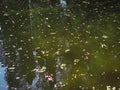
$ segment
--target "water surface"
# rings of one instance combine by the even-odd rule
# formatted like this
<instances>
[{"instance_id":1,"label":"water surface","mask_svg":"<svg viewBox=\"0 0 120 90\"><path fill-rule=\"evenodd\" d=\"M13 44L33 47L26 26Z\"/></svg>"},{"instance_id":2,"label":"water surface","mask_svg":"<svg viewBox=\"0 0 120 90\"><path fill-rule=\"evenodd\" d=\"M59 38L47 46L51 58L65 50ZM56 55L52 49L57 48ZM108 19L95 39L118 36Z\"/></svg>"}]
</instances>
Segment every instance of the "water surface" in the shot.
<instances>
[{"instance_id":1,"label":"water surface","mask_svg":"<svg viewBox=\"0 0 120 90\"><path fill-rule=\"evenodd\" d=\"M13 2L3 0L1 5L0 22L0 71L0 90L107 90L111 88L111 90L116 90L120 89L120 37L120 24L119 20L120 14L118 11L119 7L119 4L115 2L113 4L109 2L86 2L88 1L79 2L75 1L75 2L64 0L53 2L54 1L39 2L41 1L31 2L30 0L25 2L11 1ZM108 6L104 5L106 3L110 4Z\"/></svg>"}]
</instances>

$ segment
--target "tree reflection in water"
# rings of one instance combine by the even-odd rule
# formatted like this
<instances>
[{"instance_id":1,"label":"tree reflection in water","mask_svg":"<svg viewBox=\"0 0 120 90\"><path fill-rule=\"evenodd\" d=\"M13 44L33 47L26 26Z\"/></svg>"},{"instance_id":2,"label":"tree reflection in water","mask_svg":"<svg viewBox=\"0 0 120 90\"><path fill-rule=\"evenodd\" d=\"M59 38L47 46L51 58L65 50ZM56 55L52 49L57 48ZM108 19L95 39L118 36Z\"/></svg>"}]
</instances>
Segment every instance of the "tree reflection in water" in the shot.
<instances>
[{"instance_id":1,"label":"tree reflection in water","mask_svg":"<svg viewBox=\"0 0 120 90\"><path fill-rule=\"evenodd\" d=\"M115 13L107 12L109 5L105 11L99 11L102 7L97 7L93 11L97 13L92 13L93 8L92 6L95 2L82 1L72 0L71 1L65 0L49 0L45 1L45 0L39 2L39 4L34 1L30 2L26 1L24 3L17 1L13 0L15 1L3 0L7 2L0 4L2 6L0 16L0 61L5 68L5 78L8 85L8 90L84 90L82 89L89 90L93 90L98 89L103 90L108 89L114 87L113 89L120 87L119 80L120 79L119 68L120 63L119 60L119 42L120 44L119 35L119 23L118 18L119 14ZM102 1L100 6L105 2Z\"/></svg>"}]
</instances>

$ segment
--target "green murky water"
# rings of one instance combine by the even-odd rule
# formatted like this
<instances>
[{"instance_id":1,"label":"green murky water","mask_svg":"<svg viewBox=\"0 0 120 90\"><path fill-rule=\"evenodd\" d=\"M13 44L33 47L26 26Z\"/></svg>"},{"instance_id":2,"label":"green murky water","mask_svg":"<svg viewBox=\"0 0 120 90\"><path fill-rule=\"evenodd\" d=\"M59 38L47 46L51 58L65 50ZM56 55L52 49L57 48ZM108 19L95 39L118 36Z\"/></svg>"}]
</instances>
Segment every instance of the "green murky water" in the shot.
<instances>
[{"instance_id":1,"label":"green murky water","mask_svg":"<svg viewBox=\"0 0 120 90\"><path fill-rule=\"evenodd\" d=\"M120 37L120 21L119 23L120 17L120 13L115 10L108 7L104 11L102 8L88 7L81 7L80 5L84 5L85 1L81 4L76 3L72 4L72 2L68 3L54 4L54 2L48 3L50 2L41 2L37 3L33 2L12 2L3 0L3 3L1 4L0 25L0 63L1 61L0 68L0 90L110 90L119 90L120 88Z\"/></svg>"}]
</instances>

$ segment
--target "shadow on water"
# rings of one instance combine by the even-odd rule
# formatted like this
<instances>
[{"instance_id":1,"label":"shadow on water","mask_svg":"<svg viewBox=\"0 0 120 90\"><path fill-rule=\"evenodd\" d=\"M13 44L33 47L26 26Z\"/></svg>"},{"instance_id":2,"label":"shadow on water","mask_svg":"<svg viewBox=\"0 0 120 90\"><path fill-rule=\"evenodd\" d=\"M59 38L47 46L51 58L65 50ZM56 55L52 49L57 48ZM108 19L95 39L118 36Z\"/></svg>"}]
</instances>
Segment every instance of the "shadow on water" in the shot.
<instances>
[{"instance_id":1,"label":"shadow on water","mask_svg":"<svg viewBox=\"0 0 120 90\"><path fill-rule=\"evenodd\" d=\"M81 2L74 0L69 1L67 0L50 0L36 1L30 0L21 2L20 0L16 1L2 0L0 4L0 57L0 89L5 90L110 90L115 90L120 88L120 75L119 70L120 63L119 58L120 60L120 38L119 40L120 32L119 19L120 13L116 12L117 5L115 6L109 2L111 6L105 6L105 2L101 2L98 0L99 4L94 2L89 2L85 1ZM97 7L100 5L108 9L102 10L101 7ZM114 8L112 9L108 7ZM91 6L94 5L95 7Z\"/></svg>"}]
</instances>

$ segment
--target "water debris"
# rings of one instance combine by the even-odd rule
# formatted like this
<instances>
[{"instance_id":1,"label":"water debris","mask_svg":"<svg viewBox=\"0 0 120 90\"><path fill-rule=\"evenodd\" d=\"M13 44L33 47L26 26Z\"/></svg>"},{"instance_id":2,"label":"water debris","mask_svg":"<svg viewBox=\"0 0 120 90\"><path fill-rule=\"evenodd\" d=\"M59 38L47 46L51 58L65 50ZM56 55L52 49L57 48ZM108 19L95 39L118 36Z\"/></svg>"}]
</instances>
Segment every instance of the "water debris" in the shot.
<instances>
[{"instance_id":1,"label":"water debris","mask_svg":"<svg viewBox=\"0 0 120 90\"><path fill-rule=\"evenodd\" d=\"M48 28L51 28L51 25L47 25Z\"/></svg>"},{"instance_id":2,"label":"water debris","mask_svg":"<svg viewBox=\"0 0 120 90\"><path fill-rule=\"evenodd\" d=\"M50 35L56 35L56 32L51 32Z\"/></svg>"},{"instance_id":3,"label":"water debris","mask_svg":"<svg viewBox=\"0 0 120 90\"><path fill-rule=\"evenodd\" d=\"M31 71L34 72L34 71L40 73L44 73L46 71L46 67L44 66L41 68L36 68Z\"/></svg>"},{"instance_id":4,"label":"water debris","mask_svg":"<svg viewBox=\"0 0 120 90\"><path fill-rule=\"evenodd\" d=\"M117 69L113 70L116 72L119 70Z\"/></svg>"},{"instance_id":5,"label":"water debris","mask_svg":"<svg viewBox=\"0 0 120 90\"><path fill-rule=\"evenodd\" d=\"M70 49L66 49L65 52L66 53L70 51Z\"/></svg>"},{"instance_id":6,"label":"water debris","mask_svg":"<svg viewBox=\"0 0 120 90\"><path fill-rule=\"evenodd\" d=\"M105 72L102 72L101 75L105 75Z\"/></svg>"},{"instance_id":7,"label":"water debris","mask_svg":"<svg viewBox=\"0 0 120 90\"><path fill-rule=\"evenodd\" d=\"M53 83L54 79L52 76L51 76L48 76L48 81L52 81Z\"/></svg>"},{"instance_id":8,"label":"water debris","mask_svg":"<svg viewBox=\"0 0 120 90\"><path fill-rule=\"evenodd\" d=\"M81 73L80 76L85 76L87 74Z\"/></svg>"},{"instance_id":9,"label":"water debris","mask_svg":"<svg viewBox=\"0 0 120 90\"><path fill-rule=\"evenodd\" d=\"M19 41L23 42L25 41L21 40Z\"/></svg>"},{"instance_id":10,"label":"water debris","mask_svg":"<svg viewBox=\"0 0 120 90\"><path fill-rule=\"evenodd\" d=\"M45 18L47 20L50 18Z\"/></svg>"},{"instance_id":11,"label":"water debris","mask_svg":"<svg viewBox=\"0 0 120 90\"><path fill-rule=\"evenodd\" d=\"M77 75L75 74L72 76L75 78L77 78Z\"/></svg>"},{"instance_id":12,"label":"water debris","mask_svg":"<svg viewBox=\"0 0 120 90\"><path fill-rule=\"evenodd\" d=\"M41 68L44 70L46 70L46 67L44 66Z\"/></svg>"},{"instance_id":13,"label":"water debris","mask_svg":"<svg viewBox=\"0 0 120 90\"><path fill-rule=\"evenodd\" d=\"M103 35L102 38L107 39L109 37L107 35Z\"/></svg>"},{"instance_id":14,"label":"water debris","mask_svg":"<svg viewBox=\"0 0 120 90\"><path fill-rule=\"evenodd\" d=\"M94 87L93 85L92 90L95 90L95 86Z\"/></svg>"},{"instance_id":15,"label":"water debris","mask_svg":"<svg viewBox=\"0 0 120 90\"><path fill-rule=\"evenodd\" d=\"M16 15L19 15L21 13L17 12Z\"/></svg>"},{"instance_id":16,"label":"water debris","mask_svg":"<svg viewBox=\"0 0 120 90\"><path fill-rule=\"evenodd\" d=\"M42 54L45 54L45 51L42 50L42 52L41 50Z\"/></svg>"},{"instance_id":17,"label":"water debris","mask_svg":"<svg viewBox=\"0 0 120 90\"><path fill-rule=\"evenodd\" d=\"M41 58L40 54L39 56L38 54L37 58Z\"/></svg>"},{"instance_id":18,"label":"water debris","mask_svg":"<svg viewBox=\"0 0 120 90\"><path fill-rule=\"evenodd\" d=\"M11 54L6 52L5 55L7 56Z\"/></svg>"},{"instance_id":19,"label":"water debris","mask_svg":"<svg viewBox=\"0 0 120 90\"><path fill-rule=\"evenodd\" d=\"M60 51L56 51L55 54L55 55L59 55L60 53Z\"/></svg>"},{"instance_id":20,"label":"water debris","mask_svg":"<svg viewBox=\"0 0 120 90\"><path fill-rule=\"evenodd\" d=\"M31 37L32 41L34 38L32 35Z\"/></svg>"},{"instance_id":21,"label":"water debris","mask_svg":"<svg viewBox=\"0 0 120 90\"><path fill-rule=\"evenodd\" d=\"M74 59L74 65L75 65L81 60L78 59Z\"/></svg>"},{"instance_id":22,"label":"water debris","mask_svg":"<svg viewBox=\"0 0 120 90\"><path fill-rule=\"evenodd\" d=\"M23 50L23 48L21 47L19 48L17 49L19 50Z\"/></svg>"},{"instance_id":23,"label":"water debris","mask_svg":"<svg viewBox=\"0 0 120 90\"><path fill-rule=\"evenodd\" d=\"M61 64L60 67L62 69L64 69L66 66L66 64Z\"/></svg>"},{"instance_id":24,"label":"water debris","mask_svg":"<svg viewBox=\"0 0 120 90\"><path fill-rule=\"evenodd\" d=\"M11 70L14 70L16 68L14 67L11 67L7 69Z\"/></svg>"},{"instance_id":25,"label":"water debris","mask_svg":"<svg viewBox=\"0 0 120 90\"><path fill-rule=\"evenodd\" d=\"M95 36L95 39L98 39L100 37Z\"/></svg>"},{"instance_id":26,"label":"water debris","mask_svg":"<svg viewBox=\"0 0 120 90\"><path fill-rule=\"evenodd\" d=\"M14 34L10 34L10 37L14 36L12 35Z\"/></svg>"},{"instance_id":27,"label":"water debris","mask_svg":"<svg viewBox=\"0 0 120 90\"><path fill-rule=\"evenodd\" d=\"M41 47L36 47L35 50L39 50L40 48Z\"/></svg>"},{"instance_id":28,"label":"water debris","mask_svg":"<svg viewBox=\"0 0 120 90\"><path fill-rule=\"evenodd\" d=\"M55 4L53 0L34 0L32 4L31 8L27 7L28 2L24 5L18 2L22 7L17 7L9 5L11 4L16 4L17 0L12 1L14 2L3 2L3 7L1 12L1 16L0 31L1 32L0 39L0 69L4 68L5 74L6 83L9 84L13 83L13 84L17 81L18 84L8 87L8 89L19 90L24 90L28 89L33 90L46 90L44 89L59 90L67 89L76 90L80 89L85 90L93 89L91 90L99 90L106 89L106 82L108 85L107 90L117 90L119 88L119 83L120 79L119 74L120 69L119 68L119 43L120 45L119 33L120 29L119 22L120 21L116 19L120 16L116 13L108 13L109 6L108 4L106 8L102 7L108 3L112 4L112 2L101 3L97 2L87 2L90 0L79 1L81 0L71 0L69 3L69 0L56 0ZM106 9L105 12L102 12L102 9ZM113 76L110 81L108 78ZM80 8L82 4L85 7ZM106 80L104 81L100 80L101 78ZM92 6L92 10L88 8ZM95 13L99 11L103 13ZM96 67L100 69L96 71ZM67 86L62 88L60 87L67 85ZM108 66L113 65L112 68ZM53 72L54 76L50 74ZM116 85L114 87L109 85ZM64 7L62 9L60 5ZM1 0L4 1L9 1L7 0ZM31 79L33 81L31 84ZM91 85L91 80L93 81ZM86 11L90 11L89 13ZM0 74L2 74L1 70ZM117 5L114 6L118 7ZM91 13L93 12L96 14ZM89 16L94 15L96 16Z\"/></svg>"},{"instance_id":29,"label":"water debris","mask_svg":"<svg viewBox=\"0 0 120 90\"><path fill-rule=\"evenodd\" d=\"M104 43L100 43L102 49L103 48L107 48L107 45Z\"/></svg>"},{"instance_id":30,"label":"water debris","mask_svg":"<svg viewBox=\"0 0 120 90\"><path fill-rule=\"evenodd\" d=\"M107 90L116 90L116 87L112 87L109 85L110 86L106 86Z\"/></svg>"},{"instance_id":31,"label":"water debris","mask_svg":"<svg viewBox=\"0 0 120 90\"><path fill-rule=\"evenodd\" d=\"M81 60L78 59L74 59L74 62L77 63Z\"/></svg>"},{"instance_id":32,"label":"water debris","mask_svg":"<svg viewBox=\"0 0 120 90\"><path fill-rule=\"evenodd\" d=\"M120 30L120 27L117 27L118 30Z\"/></svg>"},{"instance_id":33,"label":"water debris","mask_svg":"<svg viewBox=\"0 0 120 90\"><path fill-rule=\"evenodd\" d=\"M4 13L4 16L9 16L9 14L8 13Z\"/></svg>"},{"instance_id":34,"label":"water debris","mask_svg":"<svg viewBox=\"0 0 120 90\"><path fill-rule=\"evenodd\" d=\"M16 79L20 79L20 77L16 77Z\"/></svg>"}]
</instances>

